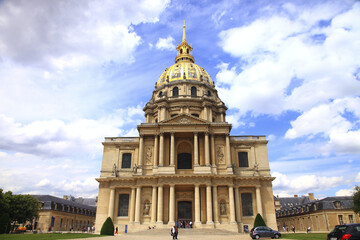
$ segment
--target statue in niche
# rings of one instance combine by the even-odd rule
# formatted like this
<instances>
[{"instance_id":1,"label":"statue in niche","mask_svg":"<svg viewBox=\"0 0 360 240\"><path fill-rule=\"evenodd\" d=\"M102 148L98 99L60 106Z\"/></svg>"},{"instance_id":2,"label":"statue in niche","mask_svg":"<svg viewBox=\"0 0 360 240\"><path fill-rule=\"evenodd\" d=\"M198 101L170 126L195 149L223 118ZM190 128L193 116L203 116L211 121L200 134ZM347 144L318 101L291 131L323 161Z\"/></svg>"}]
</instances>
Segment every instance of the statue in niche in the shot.
<instances>
[{"instance_id":1,"label":"statue in niche","mask_svg":"<svg viewBox=\"0 0 360 240\"><path fill-rule=\"evenodd\" d=\"M145 202L144 204L143 215L145 216L149 216L150 210L150 203L149 202Z\"/></svg>"},{"instance_id":2,"label":"statue in niche","mask_svg":"<svg viewBox=\"0 0 360 240\"><path fill-rule=\"evenodd\" d=\"M226 215L226 206L225 202L221 201L223 202L220 202L220 215Z\"/></svg>"},{"instance_id":3,"label":"statue in niche","mask_svg":"<svg viewBox=\"0 0 360 240\"><path fill-rule=\"evenodd\" d=\"M113 175L115 177L117 177L117 168L115 163L113 166L112 176Z\"/></svg>"},{"instance_id":4,"label":"statue in niche","mask_svg":"<svg viewBox=\"0 0 360 240\"><path fill-rule=\"evenodd\" d=\"M217 151L217 158L219 163L223 163L224 161L224 155L222 146L218 146Z\"/></svg>"},{"instance_id":5,"label":"statue in niche","mask_svg":"<svg viewBox=\"0 0 360 240\"><path fill-rule=\"evenodd\" d=\"M151 147L147 147L146 150L146 164L149 165L151 164L152 150L152 148Z\"/></svg>"}]
</instances>

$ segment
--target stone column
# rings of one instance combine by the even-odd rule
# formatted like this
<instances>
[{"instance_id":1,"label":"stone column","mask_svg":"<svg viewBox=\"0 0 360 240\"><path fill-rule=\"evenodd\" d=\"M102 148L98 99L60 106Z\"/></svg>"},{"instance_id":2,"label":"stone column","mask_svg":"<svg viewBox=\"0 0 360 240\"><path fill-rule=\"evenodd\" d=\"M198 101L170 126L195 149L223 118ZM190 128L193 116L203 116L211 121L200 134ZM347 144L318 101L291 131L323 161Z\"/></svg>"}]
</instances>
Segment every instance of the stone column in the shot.
<instances>
[{"instance_id":1,"label":"stone column","mask_svg":"<svg viewBox=\"0 0 360 240\"><path fill-rule=\"evenodd\" d=\"M152 196L151 213L151 223L155 224L154 223L156 222L156 218L157 204L157 187L155 186L153 186L152 192Z\"/></svg>"},{"instance_id":2,"label":"stone column","mask_svg":"<svg viewBox=\"0 0 360 240\"><path fill-rule=\"evenodd\" d=\"M166 108L164 107L160 108L162 109L162 120L165 120L166 118Z\"/></svg>"},{"instance_id":3,"label":"stone column","mask_svg":"<svg viewBox=\"0 0 360 240\"><path fill-rule=\"evenodd\" d=\"M230 223L236 223L235 220L235 212L234 199L233 186L230 185L229 188L229 199L230 215Z\"/></svg>"},{"instance_id":4,"label":"stone column","mask_svg":"<svg viewBox=\"0 0 360 240\"><path fill-rule=\"evenodd\" d=\"M230 143L230 139L229 134L226 134L226 157L227 167L230 168L231 166L231 156Z\"/></svg>"},{"instance_id":5,"label":"stone column","mask_svg":"<svg viewBox=\"0 0 360 240\"><path fill-rule=\"evenodd\" d=\"M212 204L211 189L211 185L208 185L206 188L206 199L207 203L206 201L207 213L207 220L206 224L213 224L212 215Z\"/></svg>"},{"instance_id":6,"label":"stone column","mask_svg":"<svg viewBox=\"0 0 360 240\"><path fill-rule=\"evenodd\" d=\"M220 117L221 115L221 122L225 122L224 113L221 113Z\"/></svg>"},{"instance_id":7,"label":"stone column","mask_svg":"<svg viewBox=\"0 0 360 240\"><path fill-rule=\"evenodd\" d=\"M135 214L135 187L132 187L131 190L131 195L130 210L130 218L129 222L132 223L134 222Z\"/></svg>"},{"instance_id":8,"label":"stone column","mask_svg":"<svg viewBox=\"0 0 360 240\"><path fill-rule=\"evenodd\" d=\"M113 217L114 212L115 196L115 190L116 189L112 188L110 190L109 206L108 212L108 216L113 220L114 220Z\"/></svg>"},{"instance_id":9,"label":"stone column","mask_svg":"<svg viewBox=\"0 0 360 240\"><path fill-rule=\"evenodd\" d=\"M136 195L135 212L135 223L140 223L141 201L141 186L138 186L136 190Z\"/></svg>"},{"instance_id":10,"label":"stone column","mask_svg":"<svg viewBox=\"0 0 360 240\"><path fill-rule=\"evenodd\" d=\"M209 143L209 133L207 132L205 132L205 164L206 166L210 166L210 158Z\"/></svg>"},{"instance_id":11,"label":"stone column","mask_svg":"<svg viewBox=\"0 0 360 240\"><path fill-rule=\"evenodd\" d=\"M208 110L207 106L204 106L204 119L207 120L208 120L208 111L206 110Z\"/></svg>"},{"instance_id":12,"label":"stone column","mask_svg":"<svg viewBox=\"0 0 360 240\"><path fill-rule=\"evenodd\" d=\"M169 225L173 226L175 223L175 185L173 184L170 185L169 198L169 221L168 225Z\"/></svg>"},{"instance_id":13,"label":"stone column","mask_svg":"<svg viewBox=\"0 0 360 240\"><path fill-rule=\"evenodd\" d=\"M198 147L198 133L196 132L194 132L194 165L197 166L199 165Z\"/></svg>"},{"instance_id":14,"label":"stone column","mask_svg":"<svg viewBox=\"0 0 360 240\"><path fill-rule=\"evenodd\" d=\"M158 187L158 199L157 216L157 224L162 224L163 222L163 186L161 185L159 186Z\"/></svg>"},{"instance_id":15,"label":"stone column","mask_svg":"<svg viewBox=\"0 0 360 240\"><path fill-rule=\"evenodd\" d=\"M144 136L142 135L140 135L139 150L139 167L141 168L143 164L144 147Z\"/></svg>"},{"instance_id":16,"label":"stone column","mask_svg":"<svg viewBox=\"0 0 360 240\"><path fill-rule=\"evenodd\" d=\"M214 219L215 223L219 223L219 218L218 205L217 190L217 186L213 186L213 207Z\"/></svg>"},{"instance_id":17,"label":"stone column","mask_svg":"<svg viewBox=\"0 0 360 240\"><path fill-rule=\"evenodd\" d=\"M211 141L211 162L212 166L216 166L215 151L215 147L214 134L211 134L211 139L210 137Z\"/></svg>"},{"instance_id":18,"label":"stone column","mask_svg":"<svg viewBox=\"0 0 360 240\"><path fill-rule=\"evenodd\" d=\"M174 132L171 132L171 136L170 151L170 166L174 166L175 158L175 141Z\"/></svg>"},{"instance_id":19,"label":"stone column","mask_svg":"<svg viewBox=\"0 0 360 240\"><path fill-rule=\"evenodd\" d=\"M156 167L158 166L158 135L155 135L154 138L154 161L153 166Z\"/></svg>"},{"instance_id":20,"label":"stone column","mask_svg":"<svg viewBox=\"0 0 360 240\"><path fill-rule=\"evenodd\" d=\"M212 122L213 122L212 117L212 109L210 106L209 111L209 121Z\"/></svg>"},{"instance_id":21,"label":"stone column","mask_svg":"<svg viewBox=\"0 0 360 240\"><path fill-rule=\"evenodd\" d=\"M257 186L256 189L256 194L257 208L257 212L263 216L261 217L264 217L262 211L262 204L261 197L260 186Z\"/></svg>"},{"instance_id":22,"label":"stone column","mask_svg":"<svg viewBox=\"0 0 360 240\"><path fill-rule=\"evenodd\" d=\"M195 186L195 224L201 224L200 219L200 195L199 186L197 183Z\"/></svg>"},{"instance_id":23,"label":"stone column","mask_svg":"<svg viewBox=\"0 0 360 240\"><path fill-rule=\"evenodd\" d=\"M237 187L235 187L235 208L236 216L236 220L239 224L241 222L240 207L240 203L239 188Z\"/></svg>"},{"instance_id":24,"label":"stone column","mask_svg":"<svg viewBox=\"0 0 360 240\"><path fill-rule=\"evenodd\" d=\"M159 146L160 144L159 151L159 166L163 166L164 164L164 134L162 133L160 133L160 142Z\"/></svg>"}]
</instances>

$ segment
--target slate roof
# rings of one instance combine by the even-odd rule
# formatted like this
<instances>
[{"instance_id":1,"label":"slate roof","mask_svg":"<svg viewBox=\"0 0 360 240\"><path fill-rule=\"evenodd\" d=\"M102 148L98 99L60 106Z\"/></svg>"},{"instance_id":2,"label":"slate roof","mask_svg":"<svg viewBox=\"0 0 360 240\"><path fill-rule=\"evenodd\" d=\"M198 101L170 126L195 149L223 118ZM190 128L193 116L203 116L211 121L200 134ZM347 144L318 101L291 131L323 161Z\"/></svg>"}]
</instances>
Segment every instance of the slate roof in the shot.
<instances>
[{"instance_id":1,"label":"slate roof","mask_svg":"<svg viewBox=\"0 0 360 240\"><path fill-rule=\"evenodd\" d=\"M303 197L279 198L281 205L281 209L276 211L277 217L289 216L294 215L304 214L315 211L320 210L348 209L351 209L353 206L353 201L351 196L327 197L323 199L319 200L315 200L311 201L308 197L304 196ZM341 202L339 207L336 206L335 202Z\"/></svg>"},{"instance_id":2,"label":"slate roof","mask_svg":"<svg viewBox=\"0 0 360 240\"><path fill-rule=\"evenodd\" d=\"M42 208L44 210L51 210L51 203L55 203L69 206L73 207L80 208L96 212L96 207L83 204L60 198L49 195L32 195L40 201L38 202L43 202L44 204Z\"/></svg>"}]
</instances>

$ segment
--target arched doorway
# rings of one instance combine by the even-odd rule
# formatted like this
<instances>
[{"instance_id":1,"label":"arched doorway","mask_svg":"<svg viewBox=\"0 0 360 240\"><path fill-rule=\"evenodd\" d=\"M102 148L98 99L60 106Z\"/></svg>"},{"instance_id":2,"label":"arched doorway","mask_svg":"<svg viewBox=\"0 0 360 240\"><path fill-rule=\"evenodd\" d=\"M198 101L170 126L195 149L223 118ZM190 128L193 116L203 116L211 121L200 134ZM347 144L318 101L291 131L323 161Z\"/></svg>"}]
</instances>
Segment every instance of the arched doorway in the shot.
<instances>
[{"instance_id":1,"label":"arched doorway","mask_svg":"<svg viewBox=\"0 0 360 240\"><path fill-rule=\"evenodd\" d=\"M192 221L192 202L188 201L179 201L178 204L178 221Z\"/></svg>"}]
</instances>

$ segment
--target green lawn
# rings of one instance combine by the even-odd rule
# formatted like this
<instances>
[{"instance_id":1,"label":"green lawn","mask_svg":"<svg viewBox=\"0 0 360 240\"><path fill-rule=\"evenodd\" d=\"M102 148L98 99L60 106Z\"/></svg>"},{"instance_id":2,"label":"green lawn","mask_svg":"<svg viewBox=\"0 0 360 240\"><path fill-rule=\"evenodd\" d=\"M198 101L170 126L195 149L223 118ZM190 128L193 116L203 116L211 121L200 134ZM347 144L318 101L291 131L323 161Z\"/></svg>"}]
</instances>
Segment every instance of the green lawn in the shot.
<instances>
[{"instance_id":1,"label":"green lawn","mask_svg":"<svg viewBox=\"0 0 360 240\"><path fill-rule=\"evenodd\" d=\"M327 238L327 233L308 233L310 234L302 233L295 233L293 234L282 234L281 238L288 239L308 240L326 240Z\"/></svg>"},{"instance_id":2,"label":"green lawn","mask_svg":"<svg viewBox=\"0 0 360 240\"><path fill-rule=\"evenodd\" d=\"M60 239L71 239L82 238L99 237L99 235L83 233L63 233L65 234L59 233L43 233L41 234L0 234L0 239L3 240L3 239L8 240L6 239L13 240L40 240L44 240L53 239L51 240Z\"/></svg>"}]
</instances>

